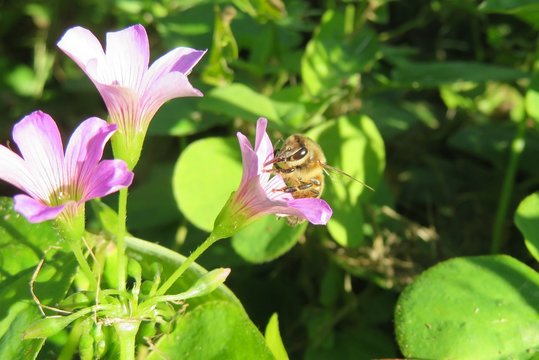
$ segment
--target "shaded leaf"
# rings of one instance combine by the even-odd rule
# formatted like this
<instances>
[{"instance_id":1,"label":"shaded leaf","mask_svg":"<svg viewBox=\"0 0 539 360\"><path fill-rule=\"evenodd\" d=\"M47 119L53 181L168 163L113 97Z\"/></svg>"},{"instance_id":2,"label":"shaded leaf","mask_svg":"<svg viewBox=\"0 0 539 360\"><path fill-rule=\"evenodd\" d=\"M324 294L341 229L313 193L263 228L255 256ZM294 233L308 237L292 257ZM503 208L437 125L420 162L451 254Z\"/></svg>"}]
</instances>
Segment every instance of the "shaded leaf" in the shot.
<instances>
[{"instance_id":1,"label":"shaded leaf","mask_svg":"<svg viewBox=\"0 0 539 360\"><path fill-rule=\"evenodd\" d=\"M301 224L293 227L288 225L286 219L279 219L273 215L269 215L253 223L233 236L232 241L232 245L235 251L246 260L253 263L261 263L270 261L282 255L292 248L303 234L307 226L307 221Z\"/></svg>"},{"instance_id":2,"label":"shaded leaf","mask_svg":"<svg viewBox=\"0 0 539 360\"><path fill-rule=\"evenodd\" d=\"M447 61L445 62L433 63L429 62L421 63L408 63L401 65L394 70L393 75L393 80L398 83L416 88L435 88L444 84L460 81L466 81L479 83L489 81L512 81L529 76L526 73L512 68L474 62L467 62Z\"/></svg>"}]
</instances>

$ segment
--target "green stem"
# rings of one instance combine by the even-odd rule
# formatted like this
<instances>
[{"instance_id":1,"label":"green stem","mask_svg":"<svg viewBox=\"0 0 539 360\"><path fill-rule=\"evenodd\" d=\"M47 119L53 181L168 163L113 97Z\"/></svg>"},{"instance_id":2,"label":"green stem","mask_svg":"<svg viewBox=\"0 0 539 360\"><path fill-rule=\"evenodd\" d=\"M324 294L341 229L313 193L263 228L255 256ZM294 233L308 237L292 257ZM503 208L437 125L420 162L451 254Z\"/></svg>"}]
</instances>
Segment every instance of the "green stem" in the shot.
<instances>
[{"instance_id":1,"label":"green stem","mask_svg":"<svg viewBox=\"0 0 539 360\"><path fill-rule=\"evenodd\" d=\"M167 291L180 277L195 260L205 251L218 240L225 238L221 236L216 236L213 231L204 242L192 253L189 256L183 263L166 281L158 290L156 294L157 296L164 295Z\"/></svg>"},{"instance_id":2,"label":"green stem","mask_svg":"<svg viewBox=\"0 0 539 360\"><path fill-rule=\"evenodd\" d=\"M118 228L116 241L117 245L117 254L118 278L117 276L118 284L118 290L122 291L125 290L126 282L126 268L127 264L125 250L126 223L127 213L127 204L128 188L124 188L119 191L118 212Z\"/></svg>"},{"instance_id":3,"label":"green stem","mask_svg":"<svg viewBox=\"0 0 539 360\"><path fill-rule=\"evenodd\" d=\"M73 242L70 242L71 248L82 271L87 278L90 284L90 289L97 289L98 286L97 281L86 259L80 246L79 247L80 241L77 243Z\"/></svg>"},{"instance_id":4,"label":"green stem","mask_svg":"<svg viewBox=\"0 0 539 360\"><path fill-rule=\"evenodd\" d=\"M523 116L518 126L516 134L511 144L511 152L509 162L505 174L500 197L493 227L493 238L490 251L493 254L499 253L505 240L504 231L505 222L513 188L519 160L525 146L526 117Z\"/></svg>"},{"instance_id":5,"label":"green stem","mask_svg":"<svg viewBox=\"0 0 539 360\"><path fill-rule=\"evenodd\" d=\"M135 360L135 345L136 335L138 331L140 325L140 321L132 321L126 321L114 323L114 327L117 333L120 346L120 360Z\"/></svg>"}]
</instances>

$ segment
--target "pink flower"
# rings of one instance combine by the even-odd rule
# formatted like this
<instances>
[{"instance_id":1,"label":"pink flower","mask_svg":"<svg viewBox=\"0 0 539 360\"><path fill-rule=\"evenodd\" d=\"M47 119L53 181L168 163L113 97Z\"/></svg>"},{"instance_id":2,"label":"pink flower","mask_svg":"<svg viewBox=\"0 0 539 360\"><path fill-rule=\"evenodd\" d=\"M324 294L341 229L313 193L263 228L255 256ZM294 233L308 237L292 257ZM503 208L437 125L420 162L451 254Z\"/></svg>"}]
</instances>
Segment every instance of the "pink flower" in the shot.
<instances>
[{"instance_id":1,"label":"pink flower","mask_svg":"<svg viewBox=\"0 0 539 360\"><path fill-rule=\"evenodd\" d=\"M36 223L55 218L64 211L77 211L80 205L91 199L104 196L130 185L134 174L127 169L125 162L120 160L101 160L105 144L116 130L116 125L111 125L95 116L86 120L74 131L64 154L63 145L57 125L49 115L37 110L25 117L13 127L13 138L20 151L21 156L4 146L0 145L0 178L27 193L14 196L15 209L31 222Z\"/></svg>"},{"instance_id":2,"label":"pink flower","mask_svg":"<svg viewBox=\"0 0 539 360\"><path fill-rule=\"evenodd\" d=\"M241 149L243 164L243 176L239 188L233 195L228 205L234 210L226 212L228 216L240 218L247 222L260 216L268 214L275 214L279 216L295 216L307 220L313 224L327 224L332 214L332 209L324 200L316 198L306 198L296 199L282 190L286 185L280 175L271 175L269 171L271 167L265 169L264 165L273 159L273 146L266 132L267 120L261 117L257 122L255 148L241 132L237 134Z\"/></svg>"},{"instance_id":3,"label":"pink flower","mask_svg":"<svg viewBox=\"0 0 539 360\"><path fill-rule=\"evenodd\" d=\"M179 46L158 59L149 67L149 44L146 32L142 25L136 25L120 31L107 33L105 52L99 40L88 30L80 27L70 28L58 43L58 47L77 63L95 85L103 98L109 113L109 121L118 125L118 133L115 137L122 137L121 144L115 144L116 140L112 139L115 152L120 151L119 156L127 160L131 170L138 160L147 129L153 116L166 101L177 97L202 96L201 92L193 87L188 80L187 76L206 52Z\"/></svg>"}]
</instances>

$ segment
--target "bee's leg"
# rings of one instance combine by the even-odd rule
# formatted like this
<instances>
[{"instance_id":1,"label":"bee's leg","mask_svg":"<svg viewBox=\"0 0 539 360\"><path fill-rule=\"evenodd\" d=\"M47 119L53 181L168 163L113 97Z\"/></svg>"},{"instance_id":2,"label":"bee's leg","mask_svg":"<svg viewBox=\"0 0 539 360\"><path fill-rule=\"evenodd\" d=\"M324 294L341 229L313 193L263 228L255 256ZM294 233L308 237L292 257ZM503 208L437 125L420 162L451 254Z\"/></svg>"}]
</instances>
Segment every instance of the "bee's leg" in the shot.
<instances>
[{"instance_id":1,"label":"bee's leg","mask_svg":"<svg viewBox=\"0 0 539 360\"><path fill-rule=\"evenodd\" d=\"M293 193L297 191L300 191L309 189L314 185L320 185L318 181L319 180L312 179L318 182L318 184L314 182L302 182L301 185L297 186L290 186L284 187L280 189L275 189L272 191L281 191L287 193ZM319 194L319 192L313 189L311 189L311 191L317 193L315 194Z\"/></svg>"},{"instance_id":2,"label":"bee's leg","mask_svg":"<svg viewBox=\"0 0 539 360\"><path fill-rule=\"evenodd\" d=\"M271 172L283 174L287 174L291 173L295 171L295 168L286 168L288 169L274 167L273 169L269 170L269 172Z\"/></svg>"}]
</instances>

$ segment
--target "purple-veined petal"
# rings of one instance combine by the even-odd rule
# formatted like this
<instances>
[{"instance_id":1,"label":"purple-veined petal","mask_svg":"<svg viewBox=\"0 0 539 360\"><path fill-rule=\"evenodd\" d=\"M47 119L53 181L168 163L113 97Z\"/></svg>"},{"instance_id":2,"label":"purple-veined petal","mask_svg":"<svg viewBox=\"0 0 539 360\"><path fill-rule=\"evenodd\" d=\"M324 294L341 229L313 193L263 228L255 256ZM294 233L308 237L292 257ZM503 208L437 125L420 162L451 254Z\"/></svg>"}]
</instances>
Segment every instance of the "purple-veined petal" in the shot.
<instances>
[{"instance_id":1,"label":"purple-veined petal","mask_svg":"<svg viewBox=\"0 0 539 360\"><path fill-rule=\"evenodd\" d=\"M252 147L249 141L242 133L238 132L237 136L240 146L242 156L242 160L243 172L242 179L240 183L240 188L253 178L255 178L258 174L258 160L257 156Z\"/></svg>"},{"instance_id":2,"label":"purple-veined petal","mask_svg":"<svg viewBox=\"0 0 539 360\"><path fill-rule=\"evenodd\" d=\"M65 161L65 165L66 177L72 186L73 190L79 192L94 175L95 168L101 159L105 145L117 128L116 124L109 124L105 121L96 117L92 117L82 122L72 135L66 148Z\"/></svg>"},{"instance_id":3,"label":"purple-veined petal","mask_svg":"<svg viewBox=\"0 0 539 360\"><path fill-rule=\"evenodd\" d=\"M50 194L61 187L64 181L63 174L64 155L62 142L58 128L53 119L47 114L40 111L36 111L25 117L14 126L13 133L13 138L17 145L25 162L25 166L31 174L35 186L34 191L39 194ZM41 199L48 199L44 197L40 196Z\"/></svg>"},{"instance_id":4,"label":"purple-veined petal","mask_svg":"<svg viewBox=\"0 0 539 360\"><path fill-rule=\"evenodd\" d=\"M269 161L273 158L273 146L266 131L267 127L267 119L263 118L258 118L256 126L255 151L257 155L258 159L258 174L263 174L264 164Z\"/></svg>"},{"instance_id":5,"label":"purple-veined petal","mask_svg":"<svg viewBox=\"0 0 539 360\"><path fill-rule=\"evenodd\" d=\"M37 223L56 218L62 211L66 206L66 204L54 207L49 206L43 203L42 202L24 194L14 195L14 210L23 215L29 222L33 223Z\"/></svg>"},{"instance_id":6,"label":"purple-veined petal","mask_svg":"<svg viewBox=\"0 0 539 360\"><path fill-rule=\"evenodd\" d=\"M106 33L106 58L107 66L114 75L117 84L123 86L128 87L140 93L143 91L144 76L148 68L149 60L149 47L148 38L145 28L141 25L135 25L119 31Z\"/></svg>"},{"instance_id":7,"label":"purple-veined petal","mask_svg":"<svg viewBox=\"0 0 539 360\"><path fill-rule=\"evenodd\" d=\"M112 122L118 125L118 130L125 134L127 129L140 130L138 124L140 112L139 95L129 88L116 85L95 84L104 101L108 110L111 122Z\"/></svg>"},{"instance_id":8,"label":"purple-veined petal","mask_svg":"<svg viewBox=\"0 0 539 360\"><path fill-rule=\"evenodd\" d=\"M328 222L332 215L332 210L330 206L324 200L316 198L303 198L299 199L294 199L288 202L288 206L300 212L302 217L306 219L313 224L318 225L324 225Z\"/></svg>"},{"instance_id":9,"label":"purple-veined petal","mask_svg":"<svg viewBox=\"0 0 539 360\"><path fill-rule=\"evenodd\" d=\"M32 174L28 171L22 158L9 149L2 145L0 145L0 179L5 181L30 194L34 197L45 199L47 198L48 194L40 193L41 188L33 183L37 180L32 178Z\"/></svg>"},{"instance_id":10,"label":"purple-veined petal","mask_svg":"<svg viewBox=\"0 0 539 360\"><path fill-rule=\"evenodd\" d=\"M148 86L160 78L171 72L179 72L185 75L189 74L194 66L198 63L206 51L197 50L185 47L179 47L170 51L155 61L150 67L146 75L145 81Z\"/></svg>"},{"instance_id":11,"label":"purple-veined petal","mask_svg":"<svg viewBox=\"0 0 539 360\"><path fill-rule=\"evenodd\" d=\"M86 73L92 82L97 83L103 83L112 82L115 78L106 63L105 56L102 45L96 37L87 29L80 27L74 27L67 31L56 45L74 61L78 64L81 69Z\"/></svg>"},{"instance_id":12,"label":"purple-veined petal","mask_svg":"<svg viewBox=\"0 0 539 360\"><path fill-rule=\"evenodd\" d=\"M102 197L109 194L131 185L134 175L131 171L129 171L125 162L121 160L104 160L95 167L91 177L86 180L85 187L85 192L82 197L81 201L87 201L98 197Z\"/></svg>"},{"instance_id":13,"label":"purple-veined petal","mask_svg":"<svg viewBox=\"0 0 539 360\"><path fill-rule=\"evenodd\" d=\"M153 81L144 92L141 99L141 109L144 113L143 118L151 118L164 103L172 99L180 97L190 97L203 96L202 93L191 85L186 75L179 72L171 72Z\"/></svg>"}]
</instances>

